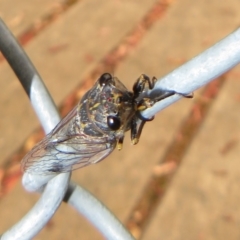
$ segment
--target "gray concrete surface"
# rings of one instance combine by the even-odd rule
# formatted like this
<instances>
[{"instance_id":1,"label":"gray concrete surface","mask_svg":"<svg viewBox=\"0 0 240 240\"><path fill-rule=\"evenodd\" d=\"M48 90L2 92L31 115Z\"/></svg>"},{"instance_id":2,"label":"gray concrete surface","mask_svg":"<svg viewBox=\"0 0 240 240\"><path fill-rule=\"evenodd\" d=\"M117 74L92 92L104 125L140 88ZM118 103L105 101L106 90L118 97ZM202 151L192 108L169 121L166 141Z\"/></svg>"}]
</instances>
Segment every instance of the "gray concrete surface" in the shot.
<instances>
[{"instance_id":1,"label":"gray concrete surface","mask_svg":"<svg viewBox=\"0 0 240 240\"><path fill-rule=\"evenodd\" d=\"M239 239L239 192L238 183L240 175L238 168L239 145L223 157L219 152L225 143L238 136L239 80L239 67L228 75L228 79L200 131L191 146L164 199L150 221L142 239ZM100 4L95 0L86 1L82 0L74 5L33 39L26 47L27 52L45 81L57 104L95 67L99 60L115 47L152 7L155 1L105 1ZM184 0L172 2L165 14L145 35L141 42L119 66L114 73L130 88L137 77L142 73L158 77L162 76L205 49L232 31L239 25L240 15L238 11L240 5L237 0L223 1L197 1ZM99 164L78 170L73 173L73 180L88 189L102 201L124 222L139 198L155 167L176 135L181 122L188 114L193 102L185 99L164 110L154 121L146 125L140 143L136 146L131 146L127 135L122 152L117 151ZM0 147L2 164L12 151L17 149L38 124L27 98L6 63L0 63L0 97L1 113L0 124L1 132ZM84 219L66 204L62 205L50 222L35 239L101 239L100 234ZM19 182L13 190L0 201L0 232L4 231L21 218L38 199L38 195L25 193ZM60 45L64 46L61 51L53 53L50 48ZM5 1L4 16L8 14L7 1ZM44 15L45 3L39 10ZM92 61L86 61L86 56L92 56ZM15 8L22 12L21 6ZM33 15L30 22L36 20ZM198 93L194 96L198 99ZM37 10L32 6L33 11Z\"/></svg>"}]
</instances>

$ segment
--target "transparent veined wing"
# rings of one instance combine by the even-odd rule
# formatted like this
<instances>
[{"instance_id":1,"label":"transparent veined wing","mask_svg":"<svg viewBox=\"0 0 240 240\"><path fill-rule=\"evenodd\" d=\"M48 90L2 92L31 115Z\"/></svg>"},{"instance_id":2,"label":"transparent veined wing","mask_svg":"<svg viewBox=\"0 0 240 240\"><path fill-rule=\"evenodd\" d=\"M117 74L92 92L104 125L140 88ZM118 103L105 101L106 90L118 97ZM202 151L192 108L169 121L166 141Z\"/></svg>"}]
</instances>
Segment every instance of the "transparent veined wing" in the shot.
<instances>
[{"instance_id":1,"label":"transparent veined wing","mask_svg":"<svg viewBox=\"0 0 240 240\"><path fill-rule=\"evenodd\" d=\"M77 114L76 107L53 129L53 131L49 134L41 141L23 158L22 163L22 167L23 171L35 174L47 174L59 172L66 172L92 164L101 161L113 151L116 145L116 140L114 137L110 137L106 135L102 135L101 137L88 136L88 135L82 133L78 133L71 131L67 131L67 135L65 130L72 127L71 125L75 118Z\"/></svg>"}]
</instances>

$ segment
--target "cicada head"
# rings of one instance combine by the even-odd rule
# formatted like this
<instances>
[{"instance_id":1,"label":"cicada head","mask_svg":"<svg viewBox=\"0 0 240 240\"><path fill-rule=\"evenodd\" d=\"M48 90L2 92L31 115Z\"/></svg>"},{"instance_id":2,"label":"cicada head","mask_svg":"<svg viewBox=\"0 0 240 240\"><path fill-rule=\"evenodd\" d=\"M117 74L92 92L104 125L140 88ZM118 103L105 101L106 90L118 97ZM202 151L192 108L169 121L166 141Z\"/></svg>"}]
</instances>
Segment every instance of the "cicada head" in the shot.
<instances>
[{"instance_id":1,"label":"cicada head","mask_svg":"<svg viewBox=\"0 0 240 240\"><path fill-rule=\"evenodd\" d=\"M126 87L115 77L112 76L108 73L104 73L98 80L93 87L84 97L81 102L81 105L79 110L80 112L81 123L84 124L84 130L86 134L94 136L98 136L105 134L110 136L114 136L117 140L122 141L124 134L124 132L130 129L131 120L135 113L135 109L134 102L133 93L128 91Z\"/></svg>"}]
</instances>

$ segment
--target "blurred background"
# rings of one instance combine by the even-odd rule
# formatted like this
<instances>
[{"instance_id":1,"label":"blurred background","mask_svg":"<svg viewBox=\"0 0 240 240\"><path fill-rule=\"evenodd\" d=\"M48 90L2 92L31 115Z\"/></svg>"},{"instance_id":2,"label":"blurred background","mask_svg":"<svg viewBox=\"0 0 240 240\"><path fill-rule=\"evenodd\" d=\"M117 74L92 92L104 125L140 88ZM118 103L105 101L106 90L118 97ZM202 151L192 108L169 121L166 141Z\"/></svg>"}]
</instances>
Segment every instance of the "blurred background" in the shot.
<instances>
[{"instance_id":1,"label":"blurred background","mask_svg":"<svg viewBox=\"0 0 240 240\"><path fill-rule=\"evenodd\" d=\"M124 145L121 151L116 150L101 163L77 170L73 174L72 179L98 197L127 227L137 239L162 239L166 240L187 239L240 239L240 207L240 150L239 139L240 67L238 66L195 93L193 100L183 99L157 115L153 121L146 124L139 143L135 146L131 146L129 133L126 134ZM130 89L141 73L160 78L220 40L237 28L240 22L240 4L238 0L221 1L159 0L145 0L141 1L111 0L100 1L94 0L69 0L65 1L49 0L0 0L0 15L19 41L38 70L64 117L103 72L109 72L115 75ZM4 232L29 211L40 196L28 193L21 186L20 160L44 135L24 91L4 58L0 55L0 153L0 214L0 233ZM96 229L69 206L63 203L55 215L35 239L103 239Z\"/></svg>"}]
</instances>

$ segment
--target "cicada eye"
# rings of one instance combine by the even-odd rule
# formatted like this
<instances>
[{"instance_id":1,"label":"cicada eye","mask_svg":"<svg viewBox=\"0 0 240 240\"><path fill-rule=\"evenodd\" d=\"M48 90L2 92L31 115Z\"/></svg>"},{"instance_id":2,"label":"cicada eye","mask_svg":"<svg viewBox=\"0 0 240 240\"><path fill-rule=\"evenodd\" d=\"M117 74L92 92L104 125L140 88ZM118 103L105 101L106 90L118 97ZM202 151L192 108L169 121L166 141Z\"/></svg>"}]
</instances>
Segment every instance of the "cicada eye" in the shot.
<instances>
[{"instance_id":1,"label":"cicada eye","mask_svg":"<svg viewBox=\"0 0 240 240\"><path fill-rule=\"evenodd\" d=\"M101 75L99 79L99 82L101 86L105 85L106 84L111 80L112 80L112 78L111 74L107 73L105 73Z\"/></svg>"},{"instance_id":2,"label":"cicada eye","mask_svg":"<svg viewBox=\"0 0 240 240\"><path fill-rule=\"evenodd\" d=\"M116 116L108 116L107 119L107 123L108 127L112 130L118 130L120 128L121 124L120 118Z\"/></svg>"}]
</instances>

